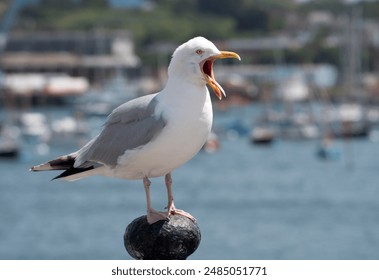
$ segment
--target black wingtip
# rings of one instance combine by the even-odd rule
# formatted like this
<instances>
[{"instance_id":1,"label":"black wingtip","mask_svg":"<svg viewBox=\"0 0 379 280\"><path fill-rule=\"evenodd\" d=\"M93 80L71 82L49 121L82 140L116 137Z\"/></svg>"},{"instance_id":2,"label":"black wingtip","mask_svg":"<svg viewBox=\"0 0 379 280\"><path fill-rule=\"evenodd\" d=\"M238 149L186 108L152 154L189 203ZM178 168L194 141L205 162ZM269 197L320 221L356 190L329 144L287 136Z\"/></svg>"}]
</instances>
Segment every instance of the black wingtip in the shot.
<instances>
[{"instance_id":1,"label":"black wingtip","mask_svg":"<svg viewBox=\"0 0 379 280\"><path fill-rule=\"evenodd\" d=\"M52 179L52 181L58 179L63 178L76 174L84 172L90 170L94 169L94 166L89 166L91 167L81 168L76 168L72 167L66 170L57 176Z\"/></svg>"}]
</instances>

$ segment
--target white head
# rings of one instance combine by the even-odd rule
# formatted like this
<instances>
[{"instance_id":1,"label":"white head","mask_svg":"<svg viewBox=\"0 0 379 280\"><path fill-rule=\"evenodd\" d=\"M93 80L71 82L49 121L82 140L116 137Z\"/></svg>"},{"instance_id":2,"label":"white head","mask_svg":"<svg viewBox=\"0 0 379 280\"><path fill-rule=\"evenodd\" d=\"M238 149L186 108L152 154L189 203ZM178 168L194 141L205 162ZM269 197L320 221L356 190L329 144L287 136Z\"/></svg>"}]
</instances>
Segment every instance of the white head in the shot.
<instances>
[{"instance_id":1,"label":"white head","mask_svg":"<svg viewBox=\"0 0 379 280\"><path fill-rule=\"evenodd\" d=\"M220 100L225 93L221 86L215 80L213 72L213 63L216 59L229 58L236 58L240 60L239 55L233 52L219 51L215 45L210 41L202 37L195 37L178 47L173 54L168 71L169 79L172 78L177 77L191 81L193 83L206 86L207 82Z\"/></svg>"}]
</instances>

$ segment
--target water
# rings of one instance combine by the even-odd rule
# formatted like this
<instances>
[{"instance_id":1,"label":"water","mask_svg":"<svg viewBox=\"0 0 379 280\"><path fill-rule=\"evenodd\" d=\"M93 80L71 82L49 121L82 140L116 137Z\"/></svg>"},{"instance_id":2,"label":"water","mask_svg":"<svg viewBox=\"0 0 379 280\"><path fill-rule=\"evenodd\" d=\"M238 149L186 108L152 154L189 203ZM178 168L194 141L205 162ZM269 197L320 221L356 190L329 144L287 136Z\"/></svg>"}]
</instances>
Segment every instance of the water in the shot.
<instances>
[{"instance_id":1,"label":"water","mask_svg":"<svg viewBox=\"0 0 379 280\"><path fill-rule=\"evenodd\" d=\"M336 161L322 161L315 156L316 141L279 141L271 147L252 146L246 138L230 139L222 138L220 151L212 155L201 153L173 173L175 202L177 207L186 210L196 217L202 233L202 240L198 250L189 258L194 259L379 259L379 193L378 172L379 144L365 140L354 140L347 143L338 141L343 153L341 159ZM141 182L98 177L72 182L49 181L57 173L51 172L30 173L28 169L32 165L73 150L71 145L51 147L50 153L42 156L30 155L21 161L0 161L0 259L130 259L123 246L123 235L126 226L135 218L145 214L145 196ZM244 108L216 114L216 128L234 119L243 119L249 125L251 114L259 112L256 108ZM152 192L154 208L162 209L166 202L163 178L152 179Z\"/></svg>"}]
</instances>

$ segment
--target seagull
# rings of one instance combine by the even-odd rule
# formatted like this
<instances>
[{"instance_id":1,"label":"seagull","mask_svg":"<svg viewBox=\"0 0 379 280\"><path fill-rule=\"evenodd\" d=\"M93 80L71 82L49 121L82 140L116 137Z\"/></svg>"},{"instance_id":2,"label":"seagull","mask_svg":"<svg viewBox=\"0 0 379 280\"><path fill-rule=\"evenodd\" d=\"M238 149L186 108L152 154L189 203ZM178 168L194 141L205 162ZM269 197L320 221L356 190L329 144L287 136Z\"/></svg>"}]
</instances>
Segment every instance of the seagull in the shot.
<instances>
[{"instance_id":1,"label":"seagull","mask_svg":"<svg viewBox=\"0 0 379 280\"><path fill-rule=\"evenodd\" d=\"M125 179L142 179L146 195L147 209L147 220L150 225L161 220L167 220L173 215L181 215L195 221L192 215L175 207L172 189L172 181L171 172L194 157L200 150L206 141L212 127L213 115L211 100L207 85L213 90L219 100L227 94L215 79L213 69L213 64L216 59L233 58L241 60L237 53L226 51L221 51L210 41L203 37L196 37L177 47L173 54L168 69L168 79L164 89L157 93L143 96L129 101L114 109L107 119L100 134L91 140L78 151L60 157L42 164L31 167L30 171L63 170L61 174L52 179L62 179L71 181L94 175L100 175ZM167 212L159 212L153 209L150 194L150 178L165 176L165 182L168 198Z\"/></svg>"}]
</instances>

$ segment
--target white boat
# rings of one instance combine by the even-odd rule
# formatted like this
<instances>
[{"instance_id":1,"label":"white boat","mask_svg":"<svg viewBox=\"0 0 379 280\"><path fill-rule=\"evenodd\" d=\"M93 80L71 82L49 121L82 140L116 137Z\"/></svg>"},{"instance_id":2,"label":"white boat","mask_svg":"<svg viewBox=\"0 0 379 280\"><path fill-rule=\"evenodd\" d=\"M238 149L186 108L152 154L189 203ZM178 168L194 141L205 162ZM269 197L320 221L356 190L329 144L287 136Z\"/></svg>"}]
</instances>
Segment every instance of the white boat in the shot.
<instances>
[{"instance_id":1,"label":"white boat","mask_svg":"<svg viewBox=\"0 0 379 280\"><path fill-rule=\"evenodd\" d=\"M20 144L18 140L20 135L19 129L17 127L0 124L0 158L16 158L19 156L21 147L20 148Z\"/></svg>"},{"instance_id":2,"label":"white boat","mask_svg":"<svg viewBox=\"0 0 379 280\"><path fill-rule=\"evenodd\" d=\"M257 126L252 129L250 137L252 143L257 144L271 144L273 141L275 137L275 131L269 127L265 126Z\"/></svg>"},{"instance_id":3,"label":"white boat","mask_svg":"<svg viewBox=\"0 0 379 280\"><path fill-rule=\"evenodd\" d=\"M39 142L47 142L51 139L52 133L51 135L51 130L48 123L47 118L44 114L40 113L32 112L25 112L20 115L19 119L19 123L21 130L22 135L27 139L33 139Z\"/></svg>"}]
</instances>

